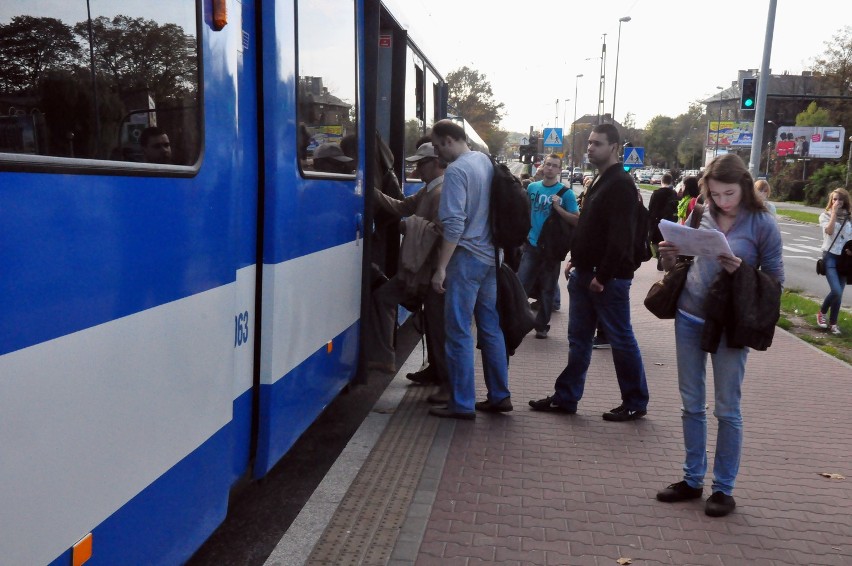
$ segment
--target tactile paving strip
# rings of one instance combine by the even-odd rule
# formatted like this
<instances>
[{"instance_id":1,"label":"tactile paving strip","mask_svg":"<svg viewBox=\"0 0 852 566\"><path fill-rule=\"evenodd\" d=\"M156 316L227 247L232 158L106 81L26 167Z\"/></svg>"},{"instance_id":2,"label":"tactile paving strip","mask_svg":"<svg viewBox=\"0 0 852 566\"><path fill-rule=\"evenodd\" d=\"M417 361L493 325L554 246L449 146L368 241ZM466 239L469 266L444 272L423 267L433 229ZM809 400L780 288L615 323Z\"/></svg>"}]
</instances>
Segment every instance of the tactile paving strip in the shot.
<instances>
[{"instance_id":1,"label":"tactile paving strip","mask_svg":"<svg viewBox=\"0 0 852 566\"><path fill-rule=\"evenodd\" d=\"M307 561L311 565L384 565L388 563L412 501L440 420L427 415L428 407L425 401L432 387L410 387L382 435L348 491Z\"/></svg>"}]
</instances>

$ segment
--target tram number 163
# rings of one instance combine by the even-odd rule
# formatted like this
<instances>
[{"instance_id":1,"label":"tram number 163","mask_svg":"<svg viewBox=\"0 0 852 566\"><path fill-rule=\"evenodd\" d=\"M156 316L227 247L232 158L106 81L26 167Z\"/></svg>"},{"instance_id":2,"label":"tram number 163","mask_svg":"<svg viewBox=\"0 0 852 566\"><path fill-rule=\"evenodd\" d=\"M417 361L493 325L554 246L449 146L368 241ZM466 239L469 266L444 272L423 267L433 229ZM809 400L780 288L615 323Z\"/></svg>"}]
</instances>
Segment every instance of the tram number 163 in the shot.
<instances>
[{"instance_id":1,"label":"tram number 163","mask_svg":"<svg viewBox=\"0 0 852 566\"><path fill-rule=\"evenodd\" d=\"M235 316L235 348L248 342L249 328L249 315L248 310Z\"/></svg>"}]
</instances>

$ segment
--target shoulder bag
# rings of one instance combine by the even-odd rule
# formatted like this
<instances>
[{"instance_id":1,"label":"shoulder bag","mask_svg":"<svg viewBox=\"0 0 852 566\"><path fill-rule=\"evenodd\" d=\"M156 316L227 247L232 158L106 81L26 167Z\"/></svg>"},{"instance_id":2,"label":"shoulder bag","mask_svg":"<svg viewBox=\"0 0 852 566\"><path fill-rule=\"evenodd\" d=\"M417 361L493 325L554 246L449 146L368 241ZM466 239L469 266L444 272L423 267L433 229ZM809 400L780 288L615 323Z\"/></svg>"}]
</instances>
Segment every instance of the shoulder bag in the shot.
<instances>
[{"instance_id":1,"label":"shoulder bag","mask_svg":"<svg viewBox=\"0 0 852 566\"><path fill-rule=\"evenodd\" d=\"M679 257L674 267L667 272L661 280L654 283L649 290L644 300L644 305L652 314L661 319L671 319L675 318L678 300L685 285L689 269L694 261L691 257ZM703 213L703 207L696 205L689 222L690 227L697 228L700 224L701 217Z\"/></svg>"},{"instance_id":2,"label":"shoulder bag","mask_svg":"<svg viewBox=\"0 0 852 566\"><path fill-rule=\"evenodd\" d=\"M555 208L558 205L552 205L550 213L543 224L537 242L537 246L545 259L563 262L569 252L574 228L561 218ZM570 189L564 186L555 195L561 198Z\"/></svg>"}]
</instances>

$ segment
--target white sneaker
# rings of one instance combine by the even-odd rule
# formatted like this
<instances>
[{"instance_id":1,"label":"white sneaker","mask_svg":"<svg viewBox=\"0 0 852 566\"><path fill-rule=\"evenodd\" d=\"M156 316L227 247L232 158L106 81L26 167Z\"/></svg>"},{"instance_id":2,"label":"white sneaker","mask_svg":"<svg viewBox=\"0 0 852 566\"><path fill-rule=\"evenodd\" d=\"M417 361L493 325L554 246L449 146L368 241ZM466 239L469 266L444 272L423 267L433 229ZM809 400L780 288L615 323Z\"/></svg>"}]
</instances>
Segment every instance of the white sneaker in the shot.
<instances>
[{"instance_id":1,"label":"white sneaker","mask_svg":"<svg viewBox=\"0 0 852 566\"><path fill-rule=\"evenodd\" d=\"M819 310L816 316L818 327L824 329L828 328L828 325L826 321L824 313L820 312Z\"/></svg>"},{"instance_id":2,"label":"white sneaker","mask_svg":"<svg viewBox=\"0 0 852 566\"><path fill-rule=\"evenodd\" d=\"M839 335L841 334L841 330L840 330L838 325L836 323L835 325L831 325L830 330L831 333L835 335Z\"/></svg>"}]
</instances>

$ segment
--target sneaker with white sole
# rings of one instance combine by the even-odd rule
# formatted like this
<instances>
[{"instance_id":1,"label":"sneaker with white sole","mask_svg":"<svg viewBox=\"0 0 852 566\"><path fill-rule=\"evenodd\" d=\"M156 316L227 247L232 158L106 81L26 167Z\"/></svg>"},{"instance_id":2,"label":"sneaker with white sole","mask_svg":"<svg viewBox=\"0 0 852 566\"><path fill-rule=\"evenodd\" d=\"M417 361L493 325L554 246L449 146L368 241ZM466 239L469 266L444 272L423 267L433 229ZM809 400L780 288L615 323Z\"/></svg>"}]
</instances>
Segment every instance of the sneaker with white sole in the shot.
<instances>
[{"instance_id":1,"label":"sneaker with white sole","mask_svg":"<svg viewBox=\"0 0 852 566\"><path fill-rule=\"evenodd\" d=\"M816 316L817 322L818 327L824 329L828 328L828 325L825 318L825 314L820 311L819 310Z\"/></svg>"},{"instance_id":2,"label":"sneaker with white sole","mask_svg":"<svg viewBox=\"0 0 852 566\"><path fill-rule=\"evenodd\" d=\"M836 324L830 326L830 333L836 335L841 335L841 331L838 325Z\"/></svg>"}]
</instances>

